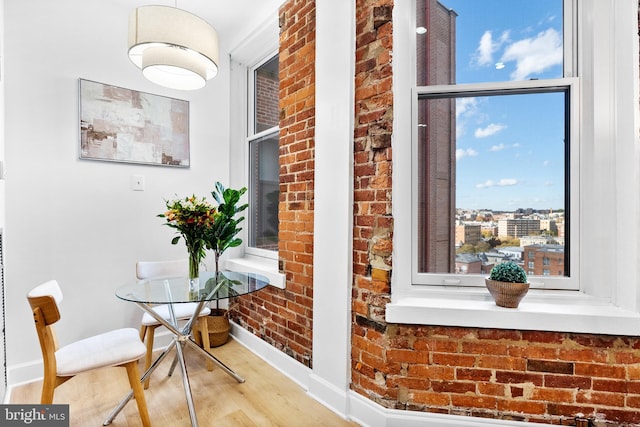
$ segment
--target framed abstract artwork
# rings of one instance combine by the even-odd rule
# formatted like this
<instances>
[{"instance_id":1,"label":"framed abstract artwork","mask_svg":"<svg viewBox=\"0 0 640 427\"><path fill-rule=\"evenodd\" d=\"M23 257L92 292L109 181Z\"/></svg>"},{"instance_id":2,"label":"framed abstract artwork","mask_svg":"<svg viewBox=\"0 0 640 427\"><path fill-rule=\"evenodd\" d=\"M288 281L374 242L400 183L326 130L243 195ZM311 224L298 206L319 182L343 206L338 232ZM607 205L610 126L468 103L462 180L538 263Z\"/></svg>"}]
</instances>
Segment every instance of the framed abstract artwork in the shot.
<instances>
[{"instance_id":1,"label":"framed abstract artwork","mask_svg":"<svg viewBox=\"0 0 640 427\"><path fill-rule=\"evenodd\" d=\"M83 79L79 79L80 147L80 159L181 167L190 167L189 130L189 101L181 100L137 91Z\"/></svg>"}]
</instances>

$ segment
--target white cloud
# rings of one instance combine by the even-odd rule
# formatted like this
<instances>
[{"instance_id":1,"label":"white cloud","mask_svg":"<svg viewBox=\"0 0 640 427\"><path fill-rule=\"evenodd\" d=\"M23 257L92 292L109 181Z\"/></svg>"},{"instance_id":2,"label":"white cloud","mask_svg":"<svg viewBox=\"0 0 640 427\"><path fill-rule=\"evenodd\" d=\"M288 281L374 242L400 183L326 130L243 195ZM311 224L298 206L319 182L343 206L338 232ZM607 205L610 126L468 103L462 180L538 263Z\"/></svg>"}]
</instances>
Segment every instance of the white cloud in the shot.
<instances>
[{"instance_id":1,"label":"white cloud","mask_svg":"<svg viewBox=\"0 0 640 427\"><path fill-rule=\"evenodd\" d=\"M505 43L506 43L509 37L509 32L505 31L496 42L494 41L492 32L488 30L484 32L479 41L475 56L475 61L477 65L482 66L493 65L493 54Z\"/></svg>"},{"instance_id":2,"label":"white cloud","mask_svg":"<svg viewBox=\"0 0 640 427\"><path fill-rule=\"evenodd\" d=\"M479 128L475 130L474 136L477 138L485 138L493 135L497 133L506 128L506 126L501 124L490 123L487 127L483 128Z\"/></svg>"},{"instance_id":3,"label":"white cloud","mask_svg":"<svg viewBox=\"0 0 640 427\"><path fill-rule=\"evenodd\" d=\"M516 179L508 178L504 178L495 183L493 180L488 180L483 183L476 184L476 188L481 189L494 187L513 186L518 184L518 181Z\"/></svg>"},{"instance_id":4,"label":"white cloud","mask_svg":"<svg viewBox=\"0 0 640 427\"><path fill-rule=\"evenodd\" d=\"M478 152L475 150L471 148L466 148L468 149L456 149L456 160L459 160L465 157L474 157L478 156Z\"/></svg>"},{"instance_id":5,"label":"white cloud","mask_svg":"<svg viewBox=\"0 0 640 427\"><path fill-rule=\"evenodd\" d=\"M478 101L477 102L477 98L471 97L467 97L463 98L456 98L456 117L470 113L474 112L476 110Z\"/></svg>"},{"instance_id":6,"label":"white cloud","mask_svg":"<svg viewBox=\"0 0 640 427\"><path fill-rule=\"evenodd\" d=\"M466 122L468 117L472 116L476 114L478 109L478 102L477 98L471 97L466 97L462 98L456 98L456 133L458 137L460 137L466 134Z\"/></svg>"},{"instance_id":7,"label":"white cloud","mask_svg":"<svg viewBox=\"0 0 640 427\"><path fill-rule=\"evenodd\" d=\"M476 60L478 65L487 65L493 63L493 54L495 50L495 46L492 39L492 35L491 31L485 31L480 40L477 50L477 58Z\"/></svg>"},{"instance_id":8,"label":"white cloud","mask_svg":"<svg viewBox=\"0 0 640 427\"><path fill-rule=\"evenodd\" d=\"M476 188L480 189L485 188L493 187L495 184L492 180L488 180L484 183L480 183L476 184Z\"/></svg>"},{"instance_id":9,"label":"white cloud","mask_svg":"<svg viewBox=\"0 0 640 427\"><path fill-rule=\"evenodd\" d=\"M510 186L517 185L518 183L517 179L507 178L505 179L501 179L498 184L498 186Z\"/></svg>"},{"instance_id":10,"label":"white cloud","mask_svg":"<svg viewBox=\"0 0 640 427\"><path fill-rule=\"evenodd\" d=\"M497 145L493 145L490 149L490 151L500 151L506 148L504 144L499 144Z\"/></svg>"},{"instance_id":11,"label":"white cloud","mask_svg":"<svg viewBox=\"0 0 640 427\"><path fill-rule=\"evenodd\" d=\"M534 37L520 40L506 47L501 59L502 62L516 61L516 69L511 75L512 80L524 80L528 78L533 74L538 74L543 72L554 66L562 64L563 57L562 38L560 34L555 30L551 28L538 34Z\"/></svg>"}]
</instances>

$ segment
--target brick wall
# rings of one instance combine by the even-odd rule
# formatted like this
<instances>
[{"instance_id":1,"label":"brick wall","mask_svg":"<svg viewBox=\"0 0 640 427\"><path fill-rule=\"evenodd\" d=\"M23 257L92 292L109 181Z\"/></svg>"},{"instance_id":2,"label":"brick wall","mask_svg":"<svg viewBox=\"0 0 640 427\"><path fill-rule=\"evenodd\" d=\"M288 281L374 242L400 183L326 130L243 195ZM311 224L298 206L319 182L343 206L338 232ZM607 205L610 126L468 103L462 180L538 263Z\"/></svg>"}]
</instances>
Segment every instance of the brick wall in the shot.
<instances>
[{"instance_id":1,"label":"brick wall","mask_svg":"<svg viewBox=\"0 0 640 427\"><path fill-rule=\"evenodd\" d=\"M306 0L290 0L281 6L279 18L280 28L279 68L280 150L279 251L280 271L286 275L286 290L271 288L238 299L240 307L231 314L232 319L251 332L305 365L311 366L312 332L313 256L313 207L315 87L315 2Z\"/></svg>"},{"instance_id":2,"label":"brick wall","mask_svg":"<svg viewBox=\"0 0 640 427\"><path fill-rule=\"evenodd\" d=\"M390 296L389 278L392 229L391 206L391 141L393 100L391 86L392 0L356 0L356 80L355 142L354 269L352 344L352 390L388 408L565 425L621 425L640 424L640 338L582 334L387 324L384 320L384 310Z\"/></svg>"}]
</instances>

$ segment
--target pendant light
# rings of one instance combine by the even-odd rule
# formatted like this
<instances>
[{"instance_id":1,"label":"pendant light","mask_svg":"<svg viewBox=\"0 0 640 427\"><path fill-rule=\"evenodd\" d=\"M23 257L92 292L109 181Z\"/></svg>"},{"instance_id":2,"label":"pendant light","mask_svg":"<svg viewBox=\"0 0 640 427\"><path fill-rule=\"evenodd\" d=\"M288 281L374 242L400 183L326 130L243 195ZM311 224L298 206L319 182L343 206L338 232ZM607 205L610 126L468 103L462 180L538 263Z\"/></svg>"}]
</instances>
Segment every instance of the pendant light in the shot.
<instances>
[{"instance_id":1,"label":"pendant light","mask_svg":"<svg viewBox=\"0 0 640 427\"><path fill-rule=\"evenodd\" d=\"M204 87L207 81L217 75L219 53L217 32L202 18L175 7L151 5L137 8L131 13L129 21L129 58L139 68L147 79L157 84L174 89L192 90Z\"/></svg>"}]
</instances>

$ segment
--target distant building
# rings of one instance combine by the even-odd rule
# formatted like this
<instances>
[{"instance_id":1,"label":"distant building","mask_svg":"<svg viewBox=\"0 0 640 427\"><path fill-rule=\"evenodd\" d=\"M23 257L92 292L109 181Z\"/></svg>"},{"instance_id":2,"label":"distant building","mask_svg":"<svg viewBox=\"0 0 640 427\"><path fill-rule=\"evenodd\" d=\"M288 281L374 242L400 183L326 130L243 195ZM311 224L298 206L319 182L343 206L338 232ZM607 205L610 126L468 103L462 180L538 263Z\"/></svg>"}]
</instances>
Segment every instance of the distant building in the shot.
<instances>
[{"instance_id":1,"label":"distant building","mask_svg":"<svg viewBox=\"0 0 640 427\"><path fill-rule=\"evenodd\" d=\"M546 245L531 245L524 247L524 268L528 275L553 276L563 276L565 273L565 247L561 245Z\"/></svg>"},{"instance_id":2,"label":"distant building","mask_svg":"<svg viewBox=\"0 0 640 427\"><path fill-rule=\"evenodd\" d=\"M481 232L483 232L492 236L497 237L498 235L498 227L496 223L492 222L490 223L483 223L481 226Z\"/></svg>"},{"instance_id":3,"label":"distant building","mask_svg":"<svg viewBox=\"0 0 640 427\"><path fill-rule=\"evenodd\" d=\"M508 261L512 259L511 255L495 251L490 251L492 252L487 252L483 253L487 263L493 265Z\"/></svg>"},{"instance_id":4,"label":"distant building","mask_svg":"<svg viewBox=\"0 0 640 427\"><path fill-rule=\"evenodd\" d=\"M421 178L425 184L418 192L418 201L421 211L418 226L421 234L429 237L418 240L418 270L424 272L452 272L455 268L455 236L456 192L456 165L455 161L456 145L456 98L445 98L426 102L418 102L416 114L417 114L419 138L427 143L421 144L417 154L419 163L424 167L425 175ZM416 45L416 57L417 69L416 82L418 86L452 84L456 82L455 68L456 50L456 12L436 0L418 1L416 13L416 27L423 27L429 30ZM437 187L437 191L430 190Z\"/></svg>"},{"instance_id":5,"label":"distant building","mask_svg":"<svg viewBox=\"0 0 640 427\"><path fill-rule=\"evenodd\" d=\"M520 238L520 246L523 247L531 245L559 244L561 244L552 236L524 236Z\"/></svg>"},{"instance_id":6,"label":"distant building","mask_svg":"<svg viewBox=\"0 0 640 427\"><path fill-rule=\"evenodd\" d=\"M498 221L498 233L499 237L506 237L519 238L523 236L527 236L533 234L539 234L540 230L540 219L521 219L502 219Z\"/></svg>"},{"instance_id":7,"label":"distant building","mask_svg":"<svg viewBox=\"0 0 640 427\"><path fill-rule=\"evenodd\" d=\"M475 245L480 242L482 234L481 233L481 224L474 224L464 223L455 226L455 239L456 245L467 244Z\"/></svg>"},{"instance_id":8,"label":"distant building","mask_svg":"<svg viewBox=\"0 0 640 427\"><path fill-rule=\"evenodd\" d=\"M455 260L455 273L462 274L482 274L482 270L483 261L478 254L466 253L456 255Z\"/></svg>"},{"instance_id":9,"label":"distant building","mask_svg":"<svg viewBox=\"0 0 640 427\"><path fill-rule=\"evenodd\" d=\"M496 250L500 253L506 255L514 260L522 260L523 258L523 254L524 248L520 247L512 246L508 246L510 247L506 247L496 248Z\"/></svg>"},{"instance_id":10,"label":"distant building","mask_svg":"<svg viewBox=\"0 0 640 427\"><path fill-rule=\"evenodd\" d=\"M558 230L558 228L555 220L549 219L542 219L544 220L540 220L540 231L547 231L555 235L557 234Z\"/></svg>"}]
</instances>

